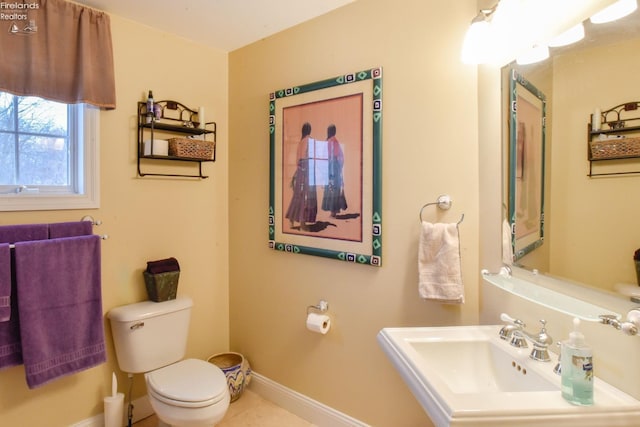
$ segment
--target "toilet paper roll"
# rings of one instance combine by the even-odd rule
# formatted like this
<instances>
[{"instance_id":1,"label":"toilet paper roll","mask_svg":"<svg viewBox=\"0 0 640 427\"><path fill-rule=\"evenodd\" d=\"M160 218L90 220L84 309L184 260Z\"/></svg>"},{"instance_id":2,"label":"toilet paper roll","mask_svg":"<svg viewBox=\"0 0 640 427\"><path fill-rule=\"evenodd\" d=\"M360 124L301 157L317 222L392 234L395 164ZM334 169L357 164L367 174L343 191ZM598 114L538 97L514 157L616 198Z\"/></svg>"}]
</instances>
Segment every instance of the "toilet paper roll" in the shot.
<instances>
[{"instance_id":1,"label":"toilet paper roll","mask_svg":"<svg viewBox=\"0 0 640 427\"><path fill-rule=\"evenodd\" d=\"M104 398L104 423L105 427L122 427L124 418L124 393L118 393L114 396L109 396Z\"/></svg>"},{"instance_id":2,"label":"toilet paper roll","mask_svg":"<svg viewBox=\"0 0 640 427\"><path fill-rule=\"evenodd\" d=\"M321 314L309 313L307 317L306 325L308 330L318 333L325 334L329 331L331 323L329 316Z\"/></svg>"},{"instance_id":3,"label":"toilet paper roll","mask_svg":"<svg viewBox=\"0 0 640 427\"><path fill-rule=\"evenodd\" d=\"M153 144L153 155L160 156L168 156L168 140L160 139L154 139ZM145 140L144 143L144 155L152 155L151 148L151 140Z\"/></svg>"}]
</instances>

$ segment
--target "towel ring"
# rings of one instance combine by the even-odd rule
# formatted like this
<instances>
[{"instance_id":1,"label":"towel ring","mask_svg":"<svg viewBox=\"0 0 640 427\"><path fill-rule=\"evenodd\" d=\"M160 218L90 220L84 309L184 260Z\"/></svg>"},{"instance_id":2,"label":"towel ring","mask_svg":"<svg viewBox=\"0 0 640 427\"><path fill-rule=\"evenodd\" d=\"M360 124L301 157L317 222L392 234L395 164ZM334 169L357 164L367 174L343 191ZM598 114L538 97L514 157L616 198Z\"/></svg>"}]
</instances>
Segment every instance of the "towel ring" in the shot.
<instances>
[{"instance_id":1,"label":"towel ring","mask_svg":"<svg viewBox=\"0 0 640 427\"><path fill-rule=\"evenodd\" d=\"M419 219L421 223L423 221L422 214L424 209L429 206L436 205L439 209L446 210L450 209L451 205L452 205L452 201L450 196L445 194L439 196L436 202L431 202L424 205L422 207L419 214ZM464 213L463 213L460 220L456 223L458 225L463 222L464 218Z\"/></svg>"}]
</instances>

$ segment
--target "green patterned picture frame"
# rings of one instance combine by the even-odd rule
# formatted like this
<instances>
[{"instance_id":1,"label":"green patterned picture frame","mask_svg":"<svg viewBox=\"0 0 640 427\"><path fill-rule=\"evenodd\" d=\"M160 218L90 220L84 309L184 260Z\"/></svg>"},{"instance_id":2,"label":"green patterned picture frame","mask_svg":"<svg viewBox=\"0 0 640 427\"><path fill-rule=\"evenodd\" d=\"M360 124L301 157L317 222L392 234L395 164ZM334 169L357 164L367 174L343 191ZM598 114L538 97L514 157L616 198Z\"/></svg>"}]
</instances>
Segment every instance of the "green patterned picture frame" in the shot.
<instances>
[{"instance_id":1,"label":"green patterned picture frame","mask_svg":"<svg viewBox=\"0 0 640 427\"><path fill-rule=\"evenodd\" d=\"M269 114L270 165L269 222L269 247L277 251L317 256L366 265L381 266L382 254L382 69L378 67L299 86L278 90L270 94Z\"/></svg>"},{"instance_id":2,"label":"green patterned picture frame","mask_svg":"<svg viewBox=\"0 0 640 427\"><path fill-rule=\"evenodd\" d=\"M509 110L508 193L508 213L511 232L511 242L514 262L519 260L542 245L544 241L545 209L544 201L545 195L545 154L546 132L546 95L513 68L510 72L509 87Z\"/></svg>"}]
</instances>

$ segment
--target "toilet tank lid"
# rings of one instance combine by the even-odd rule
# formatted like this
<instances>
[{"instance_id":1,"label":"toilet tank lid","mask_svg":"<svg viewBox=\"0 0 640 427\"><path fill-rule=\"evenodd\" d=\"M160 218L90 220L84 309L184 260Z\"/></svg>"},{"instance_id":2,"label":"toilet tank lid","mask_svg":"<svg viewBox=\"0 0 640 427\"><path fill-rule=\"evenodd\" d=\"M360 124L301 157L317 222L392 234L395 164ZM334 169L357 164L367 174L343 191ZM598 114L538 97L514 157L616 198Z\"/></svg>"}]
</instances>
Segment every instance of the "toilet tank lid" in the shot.
<instances>
[{"instance_id":1,"label":"toilet tank lid","mask_svg":"<svg viewBox=\"0 0 640 427\"><path fill-rule=\"evenodd\" d=\"M174 312L191 308L193 305L191 298L183 296L175 299L161 302L145 301L137 303L116 307L109 311L108 316L112 321L124 322L137 321L158 316L167 313Z\"/></svg>"}]
</instances>

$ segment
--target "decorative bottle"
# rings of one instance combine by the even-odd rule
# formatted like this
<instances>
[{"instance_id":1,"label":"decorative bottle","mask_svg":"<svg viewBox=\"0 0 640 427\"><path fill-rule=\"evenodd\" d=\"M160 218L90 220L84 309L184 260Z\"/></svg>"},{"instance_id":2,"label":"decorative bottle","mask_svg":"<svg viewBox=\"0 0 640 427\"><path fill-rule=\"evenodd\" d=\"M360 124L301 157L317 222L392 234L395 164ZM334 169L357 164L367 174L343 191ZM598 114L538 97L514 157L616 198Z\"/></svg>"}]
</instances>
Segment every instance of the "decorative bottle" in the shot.
<instances>
[{"instance_id":1,"label":"decorative bottle","mask_svg":"<svg viewBox=\"0 0 640 427\"><path fill-rule=\"evenodd\" d=\"M578 329L581 322L577 317L573 319L574 329L569 335L569 339L562 343L561 350L561 389L562 397L569 402L576 405L588 406L593 404L593 386L594 380L593 373L592 350L586 343L583 335Z\"/></svg>"},{"instance_id":2,"label":"decorative bottle","mask_svg":"<svg viewBox=\"0 0 640 427\"><path fill-rule=\"evenodd\" d=\"M146 105L146 118L148 123L152 121L154 117L154 101L153 94L151 90L149 90Z\"/></svg>"}]
</instances>

